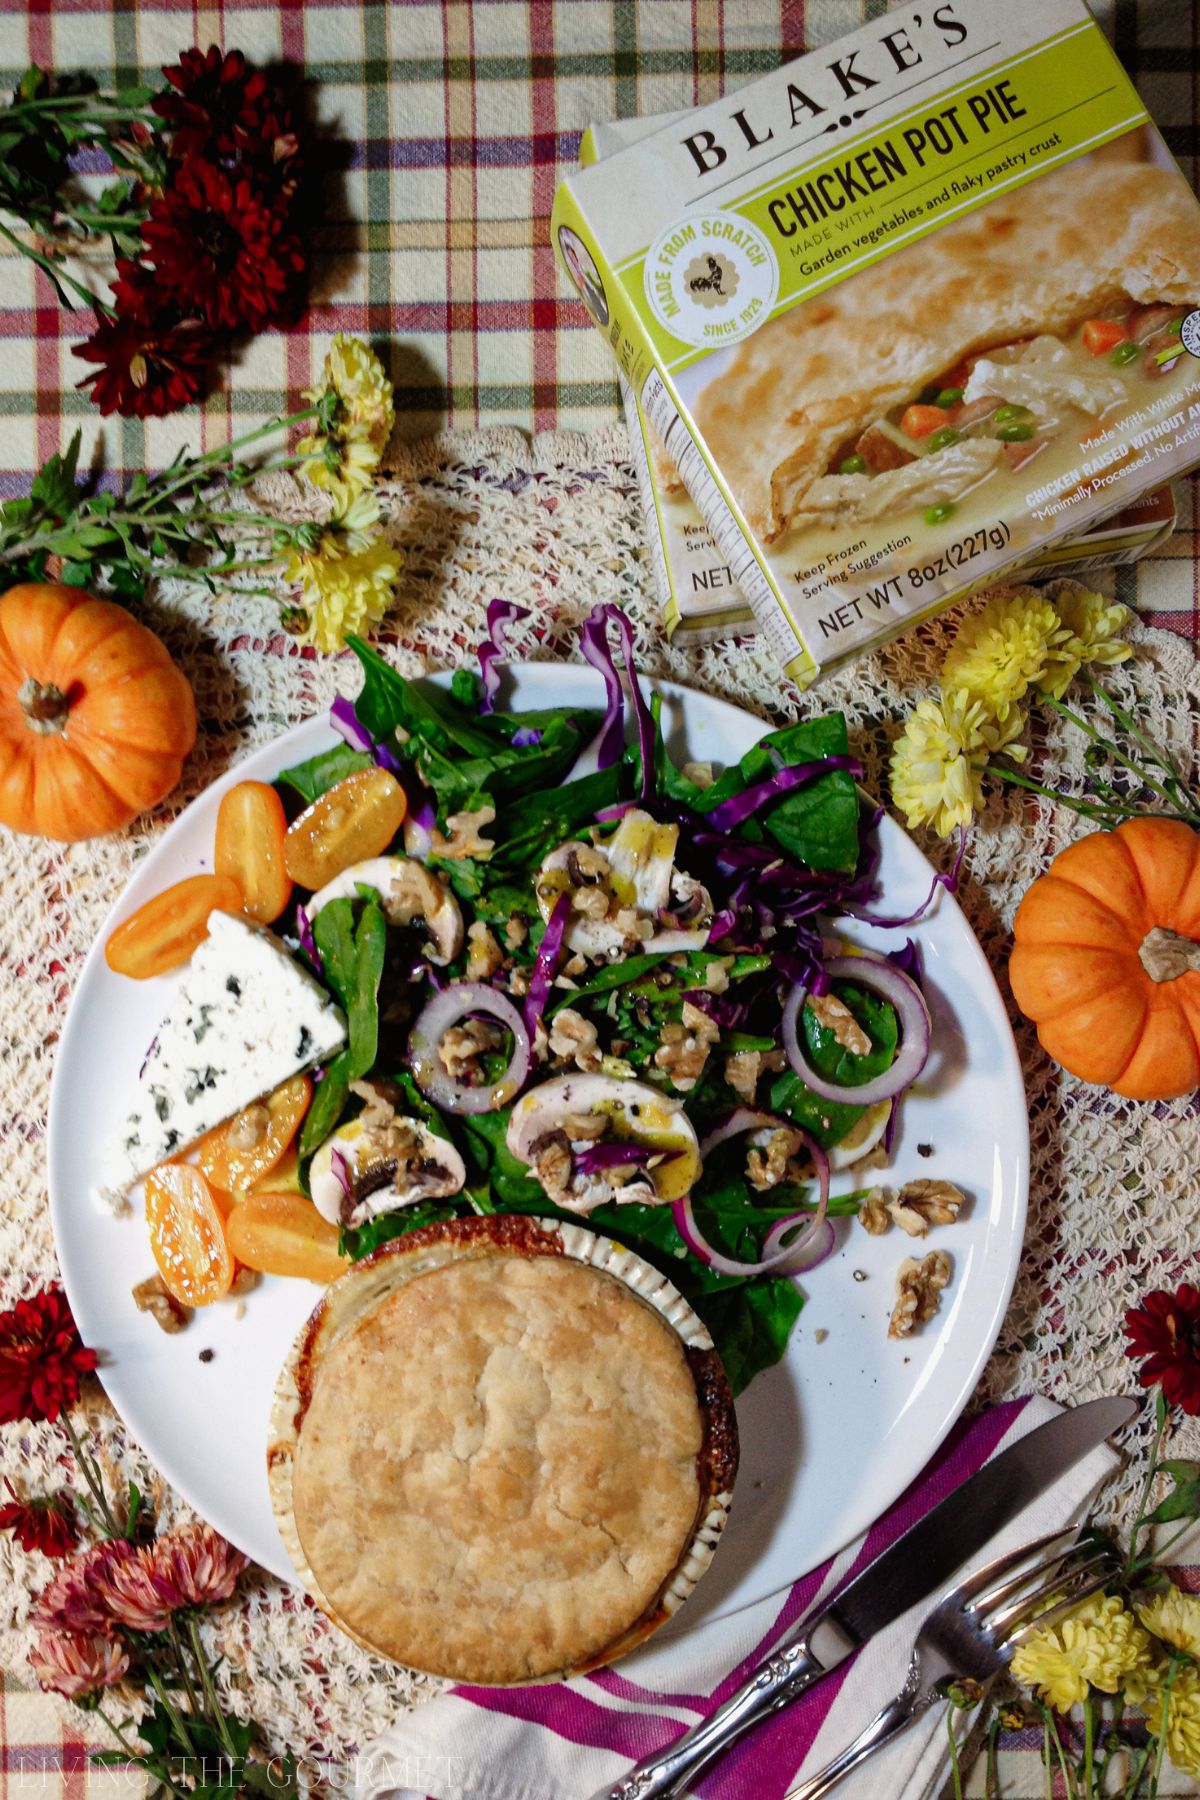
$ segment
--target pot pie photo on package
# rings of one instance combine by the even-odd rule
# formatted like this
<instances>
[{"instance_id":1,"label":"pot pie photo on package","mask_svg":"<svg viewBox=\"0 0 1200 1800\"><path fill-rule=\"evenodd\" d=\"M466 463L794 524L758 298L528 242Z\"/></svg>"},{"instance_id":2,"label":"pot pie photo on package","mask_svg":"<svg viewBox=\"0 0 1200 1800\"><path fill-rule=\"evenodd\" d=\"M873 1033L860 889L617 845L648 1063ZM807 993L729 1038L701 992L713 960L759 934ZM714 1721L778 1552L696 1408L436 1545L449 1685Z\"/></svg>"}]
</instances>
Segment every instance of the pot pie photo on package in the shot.
<instances>
[{"instance_id":1,"label":"pot pie photo on package","mask_svg":"<svg viewBox=\"0 0 1200 1800\"><path fill-rule=\"evenodd\" d=\"M277 1387L268 1458L272 1502L285 1544L305 1588L334 1622L360 1644L406 1666L478 1685L510 1685L558 1678L609 1662L636 1646L678 1609L709 1564L727 1516L738 1457L731 1392L707 1331L674 1287L640 1258L582 1227L496 1215L419 1228L377 1250L333 1283L292 1350Z\"/></svg>"},{"instance_id":2,"label":"pot pie photo on package","mask_svg":"<svg viewBox=\"0 0 1200 1800\"><path fill-rule=\"evenodd\" d=\"M619 377L630 442L630 456L637 478L664 627L670 640L679 644L713 642L754 632L755 615L738 588L731 569L622 371ZM1073 533L1042 547L1021 565L1022 574L1082 577L1093 571L1132 563L1164 543L1176 526L1176 509L1173 491L1167 486L1150 490L1127 506L1077 535ZM584 134L579 150L583 168L689 116L686 111L593 124Z\"/></svg>"},{"instance_id":3,"label":"pot pie photo on package","mask_svg":"<svg viewBox=\"0 0 1200 1800\"><path fill-rule=\"evenodd\" d=\"M680 566L717 590L706 609L716 630L735 626L745 601L789 674L803 685L1007 570L1063 563L1116 516L1200 461L1200 207L1082 0L1026 0L1000 10L982 0L953 3L901 9L690 114L671 115L634 142L632 127L595 127L582 151L587 165L560 186L553 222L587 244L609 294L612 341L641 440L642 484L661 586ZM688 495L708 536L671 512Z\"/></svg>"}]
</instances>

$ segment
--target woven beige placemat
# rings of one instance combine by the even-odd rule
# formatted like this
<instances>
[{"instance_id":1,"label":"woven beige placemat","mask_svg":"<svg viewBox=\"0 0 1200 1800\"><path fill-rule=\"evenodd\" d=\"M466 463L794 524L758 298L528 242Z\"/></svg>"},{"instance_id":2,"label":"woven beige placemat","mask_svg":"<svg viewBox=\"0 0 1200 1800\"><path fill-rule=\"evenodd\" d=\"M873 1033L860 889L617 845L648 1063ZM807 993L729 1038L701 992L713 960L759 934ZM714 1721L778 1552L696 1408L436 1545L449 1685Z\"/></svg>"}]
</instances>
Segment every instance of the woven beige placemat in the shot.
<instances>
[{"instance_id":1,"label":"woven beige placemat","mask_svg":"<svg viewBox=\"0 0 1200 1800\"><path fill-rule=\"evenodd\" d=\"M550 659L573 654L577 623L598 600L621 604L635 620L640 667L722 695L774 720L841 705L873 786L880 793L888 742L910 701L932 687L946 627L926 626L803 698L783 686L765 650L747 641L683 653L669 649L657 626L640 515L622 427L587 439L562 435L529 443L516 431L448 439L408 452L387 492L390 527L407 560L400 599L386 629L387 654L406 675L457 663L473 651L487 600L498 595L529 607L533 618L516 634L515 655ZM133 867L179 810L249 750L356 687L356 662L305 654L280 630L267 603L168 592L144 607L194 685L202 725L179 792L155 814L114 837L65 847L0 832L0 1017L0 1306L54 1278L56 1267L46 1205L45 1136L48 1083L57 1040L81 962ZM1131 1385L1119 1334L1124 1311L1146 1288L1173 1283L1190 1272L1200 1224L1200 1125L1193 1100L1141 1107L1081 1086L1048 1065L1026 1023L1015 1021L1026 1073L1034 1151L1029 1235L1014 1300L975 1404L1034 1389L1071 1401ZM382 1664L337 1634L305 1600L273 1579L259 1576L220 1620L221 1684L239 1710L256 1717L275 1748L340 1759L437 1685ZM1013 795L993 798L973 838L961 900L1003 986L1010 918L1022 891L1078 828L1074 815ZM1140 630L1137 661L1117 676L1161 742L1194 760L1200 689L1190 641ZM0 1537L0 1663L21 1685L29 1598L46 1580L46 1565ZM183 1511L96 1392L90 1420L119 1483L132 1475L167 1521ZM54 1428L0 1430L2 1467L42 1491L64 1477L64 1443ZM1078 773L1082 744L1050 732L1047 769ZM1153 567L1139 581L1146 604L1155 606ZM281 511L295 502L281 484L271 491ZM926 845L944 866L946 846Z\"/></svg>"}]
</instances>

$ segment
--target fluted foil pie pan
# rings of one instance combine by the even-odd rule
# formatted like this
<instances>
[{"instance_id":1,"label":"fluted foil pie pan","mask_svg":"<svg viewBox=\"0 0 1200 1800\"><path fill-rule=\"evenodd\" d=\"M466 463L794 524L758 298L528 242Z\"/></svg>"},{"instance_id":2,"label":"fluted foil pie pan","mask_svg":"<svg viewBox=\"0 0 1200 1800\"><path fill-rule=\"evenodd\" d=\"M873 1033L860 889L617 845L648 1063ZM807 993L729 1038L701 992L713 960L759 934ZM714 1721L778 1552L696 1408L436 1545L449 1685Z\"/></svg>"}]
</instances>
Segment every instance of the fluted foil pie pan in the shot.
<instances>
[{"instance_id":1,"label":"fluted foil pie pan","mask_svg":"<svg viewBox=\"0 0 1200 1800\"><path fill-rule=\"evenodd\" d=\"M363 1647L410 1667L483 1685L505 1686L560 1679L610 1662L634 1649L679 1609L711 1562L729 1511L738 1454L736 1425L729 1386L706 1328L676 1288L644 1259L582 1226L499 1214L416 1229L364 1258L331 1286L293 1345L276 1385L268 1450L269 1487L275 1518L301 1584L333 1622ZM440 1652L425 1621L407 1644L354 1616L355 1606L330 1595L328 1516L317 1530L309 1516L309 1548L297 1518L311 1499L313 1477L297 1469L305 1426L325 1372L331 1369L339 1400L346 1369L359 1382L384 1328L389 1301L420 1312L446 1286L482 1281L485 1302L495 1281L530 1284L533 1304L563 1288L562 1302L594 1301L646 1343L652 1361L663 1355L664 1398L673 1417L687 1415L683 1391L689 1373L698 1417L694 1515L679 1533L674 1561L634 1617L619 1619L605 1642L576 1643L569 1659L543 1666L553 1647L512 1643L512 1617L478 1617L478 1650ZM342 1572L364 1525L353 1502L357 1479L347 1467L346 1546L335 1543L334 1561ZM321 1468L332 1461L325 1413L337 1423L331 1400L312 1415L309 1445ZM572 1266L562 1278L516 1266L547 1257ZM421 1572L403 1547L401 1585L406 1595ZM397 1515L396 1542L405 1546L418 1521ZM464 1504L462 1486L446 1489L447 1520ZM586 1402L561 1423L576 1432L589 1410ZM519 1606L528 1589L518 1564L512 1573ZM682 1349L685 1373L680 1374L663 1327ZM453 1269L419 1292L409 1284ZM439 1382L436 1347L429 1372L431 1384ZM497 1556L505 1540L503 1519L497 1528ZM568 1512L566 1531L585 1521ZM658 1326L639 1316L642 1307L657 1317ZM675 1549L668 1531L658 1550ZM567 1338L575 1314L563 1311ZM670 1471L679 1488L679 1457ZM555 1600L553 1573L549 1573L549 1598ZM586 1392L587 1357L580 1362ZM313 1563L323 1564L324 1584ZM460 1632L457 1619L446 1630Z\"/></svg>"}]
</instances>

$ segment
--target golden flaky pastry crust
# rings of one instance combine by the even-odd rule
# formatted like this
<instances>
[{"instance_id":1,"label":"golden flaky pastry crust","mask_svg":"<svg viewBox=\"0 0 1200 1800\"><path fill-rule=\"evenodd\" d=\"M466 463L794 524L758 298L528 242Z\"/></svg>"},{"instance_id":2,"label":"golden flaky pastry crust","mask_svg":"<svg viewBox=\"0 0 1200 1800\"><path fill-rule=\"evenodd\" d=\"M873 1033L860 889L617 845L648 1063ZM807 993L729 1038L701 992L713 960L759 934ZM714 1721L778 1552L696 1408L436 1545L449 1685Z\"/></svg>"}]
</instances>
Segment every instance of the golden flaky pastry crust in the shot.
<instances>
[{"instance_id":1,"label":"golden flaky pastry crust","mask_svg":"<svg viewBox=\"0 0 1200 1800\"><path fill-rule=\"evenodd\" d=\"M477 1232L464 1253L426 1270L381 1297L321 1353L299 1384L306 1397L290 1480L295 1531L322 1603L359 1641L411 1666L469 1681L500 1684L532 1680L595 1661L655 1610L665 1586L686 1555L713 1492L707 1473L712 1422L706 1402L711 1351L699 1380L692 1352L663 1316L611 1273L559 1254L526 1254L524 1244L481 1246Z\"/></svg>"},{"instance_id":2,"label":"golden flaky pastry crust","mask_svg":"<svg viewBox=\"0 0 1200 1800\"><path fill-rule=\"evenodd\" d=\"M727 370L703 389L693 409L696 424L752 529L767 542L785 532L809 486L825 472L836 449L894 407L904 403L970 352L1041 332L1063 332L1083 317L1120 301L1186 303L1200 299L1200 233L1195 200L1181 175L1160 167L1098 160L1072 163L979 208L773 319L739 349Z\"/></svg>"}]
</instances>

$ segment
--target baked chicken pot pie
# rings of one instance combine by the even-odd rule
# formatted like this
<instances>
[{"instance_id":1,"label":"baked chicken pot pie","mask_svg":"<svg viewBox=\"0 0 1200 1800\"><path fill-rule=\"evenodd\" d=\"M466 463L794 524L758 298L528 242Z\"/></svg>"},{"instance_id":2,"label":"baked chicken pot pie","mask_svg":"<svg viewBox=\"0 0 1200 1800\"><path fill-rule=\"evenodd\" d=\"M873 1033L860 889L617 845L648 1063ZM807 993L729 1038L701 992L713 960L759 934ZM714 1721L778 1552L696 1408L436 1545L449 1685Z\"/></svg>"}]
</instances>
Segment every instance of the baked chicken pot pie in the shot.
<instances>
[{"instance_id":1,"label":"baked chicken pot pie","mask_svg":"<svg viewBox=\"0 0 1200 1800\"><path fill-rule=\"evenodd\" d=\"M506 1685L554 1679L606 1663L636 1646L680 1606L710 1561L727 1513L737 1462L736 1428L729 1385L702 1322L667 1280L638 1257L584 1228L495 1215L422 1228L384 1246L333 1283L295 1344L277 1386L268 1459L273 1506L288 1551L307 1590L339 1627L368 1649L419 1670L477 1684Z\"/></svg>"}]
</instances>

